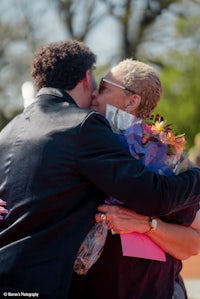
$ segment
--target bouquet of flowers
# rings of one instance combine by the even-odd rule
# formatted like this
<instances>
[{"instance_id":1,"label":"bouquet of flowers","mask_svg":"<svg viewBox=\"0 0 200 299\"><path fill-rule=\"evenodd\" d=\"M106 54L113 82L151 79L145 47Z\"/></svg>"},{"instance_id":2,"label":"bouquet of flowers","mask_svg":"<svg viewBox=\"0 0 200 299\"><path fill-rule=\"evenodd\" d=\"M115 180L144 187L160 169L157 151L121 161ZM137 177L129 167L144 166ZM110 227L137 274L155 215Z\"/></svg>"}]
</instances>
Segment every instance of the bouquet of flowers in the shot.
<instances>
[{"instance_id":1,"label":"bouquet of flowers","mask_svg":"<svg viewBox=\"0 0 200 299\"><path fill-rule=\"evenodd\" d=\"M164 118L158 115L152 117L147 119L141 119L130 114L111 105L107 105L106 116L114 132L118 134L118 136L125 146L129 148L131 155L140 160L150 170L167 176L177 174L191 167L191 164L184 152L186 142L184 134L179 135L175 135L172 130L172 124L168 124ZM74 264L74 271L80 274L85 274L98 259L103 249L107 235L107 227L105 221L95 224L89 232L81 245ZM114 198L110 197L105 200L106 204L116 204L120 205L124 203Z\"/></svg>"},{"instance_id":2,"label":"bouquet of flowers","mask_svg":"<svg viewBox=\"0 0 200 299\"><path fill-rule=\"evenodd\" d=\"M188 169L191 165L184 151L186 143L185 134L175 135L172 129L172 124L168 124L161 115L153 115L149 118L145 119L138 118L128 113L110 105L107 105L107 110L106 114L113 130L119 134L119 136L129 149L131 155L138 159L140 159L143 165L147 166L151 171L168 176L170 175L177 174Z\"/></svg>"}]
</instances>

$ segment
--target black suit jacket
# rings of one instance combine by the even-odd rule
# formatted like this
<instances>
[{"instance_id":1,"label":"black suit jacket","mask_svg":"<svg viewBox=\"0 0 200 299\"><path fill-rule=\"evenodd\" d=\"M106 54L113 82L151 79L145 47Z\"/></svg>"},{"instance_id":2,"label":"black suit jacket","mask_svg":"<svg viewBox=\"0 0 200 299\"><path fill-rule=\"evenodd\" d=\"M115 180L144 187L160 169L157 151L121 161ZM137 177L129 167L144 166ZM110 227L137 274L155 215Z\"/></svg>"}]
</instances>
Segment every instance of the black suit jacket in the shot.
<instances>
[{"instance_id":1,"label":"black suit jacket","mask_svg":"<svg viewBox=\"0 0 200 299\"><path fill-rule=\"evenodd\" d=\"M70 96L62 90L48 88L44 88L39 93L35 102L27 108L4 128L0 135L0 198L6 200L9 213L5 220L0 222L0 293L6 292L19 292L39 293L39 298L58 299L66 299L73 270L73 263L78 249L93 220L97 205L102 201L105 195L111 195L125 202L128 207L147 215L162 215L184 206L186 207L199 201L200 174L198 169L191 170L179 176L168 178L159 176L150 172L136 160L132 158L117 139L104 117L97 113L78 107Z\"/></svg>"}]
</instances>

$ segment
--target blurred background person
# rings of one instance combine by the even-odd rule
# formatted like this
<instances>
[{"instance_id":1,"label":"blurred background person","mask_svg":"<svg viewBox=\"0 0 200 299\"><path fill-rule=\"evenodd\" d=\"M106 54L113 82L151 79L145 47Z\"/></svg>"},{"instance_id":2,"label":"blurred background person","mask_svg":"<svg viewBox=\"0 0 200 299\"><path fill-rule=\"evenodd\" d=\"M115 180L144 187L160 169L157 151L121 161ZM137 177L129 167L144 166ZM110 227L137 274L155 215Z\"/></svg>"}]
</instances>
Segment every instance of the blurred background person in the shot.
<instances>
[{"instance_id":1,"label":"blurred background person","mask_svg":"<svg viewBox=\"0 0 200 299\"><path fill-rule=\"evenodd\" d=\"M27 81L23 83L21 88L23 100L24 102L24 108L26 108L28 106L34 101L35 97L35 90L33 82L29 81Z\"/></svg>"}]
</instances>

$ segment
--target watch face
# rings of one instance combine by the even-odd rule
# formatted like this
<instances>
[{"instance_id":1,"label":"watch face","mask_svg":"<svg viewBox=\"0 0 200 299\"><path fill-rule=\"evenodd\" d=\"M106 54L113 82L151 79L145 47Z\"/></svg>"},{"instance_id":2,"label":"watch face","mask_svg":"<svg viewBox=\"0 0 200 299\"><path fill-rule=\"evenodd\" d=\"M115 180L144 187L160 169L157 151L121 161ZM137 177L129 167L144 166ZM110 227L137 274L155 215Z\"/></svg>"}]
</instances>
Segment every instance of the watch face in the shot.
<instances>
[{"instance_id":1,"label":"watch face","mask_svg":"<svg viewBox=\"0 0 200 299\"><path fill-rule=\"evenodd\" d=\"M156 219L152 219L151 223L152 227L153 230L154 228L154 231L157 227L157 220Z\"/></svg>"}]
</instances>

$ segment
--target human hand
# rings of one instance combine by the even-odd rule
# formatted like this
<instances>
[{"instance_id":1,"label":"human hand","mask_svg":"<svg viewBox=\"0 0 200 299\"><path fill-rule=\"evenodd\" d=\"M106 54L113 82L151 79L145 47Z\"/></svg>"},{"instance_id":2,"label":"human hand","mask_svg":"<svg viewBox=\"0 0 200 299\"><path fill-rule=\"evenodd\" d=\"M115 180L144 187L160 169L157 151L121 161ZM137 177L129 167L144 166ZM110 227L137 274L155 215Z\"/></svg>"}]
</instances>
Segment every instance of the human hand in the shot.
<instances>
[{"instance_id":1,"label":"human hand","mask_svg":"<svg viewBox=\"0 0 200 299\"><path fill-rule=\"evenodd\" d=\"M105 205L100 205L98 208L98 212L95 216L96 223L97 222L105 221L107 223L108 229L112 229L112 232L120 234L125 233L135 232L144 233L148 231L149 229L149 217L147 216L142 215L138 214L132 210L128 209L124 207L113 205L107 205L103 204Z\"/></svg>"},{"instance_id":2,"label":"human hand","mask_svg":"<svg viewBox=\"0 0 200 299\"><path fill-rule=\"evenodd\" d=\"M8 210L5 208L4 207L6 206L6 202L4 200L0 199L0 220L3 220L3 216L1 216L1 214L5 214L3 215L8 214Z\"/></svg>"}]
</instances>

